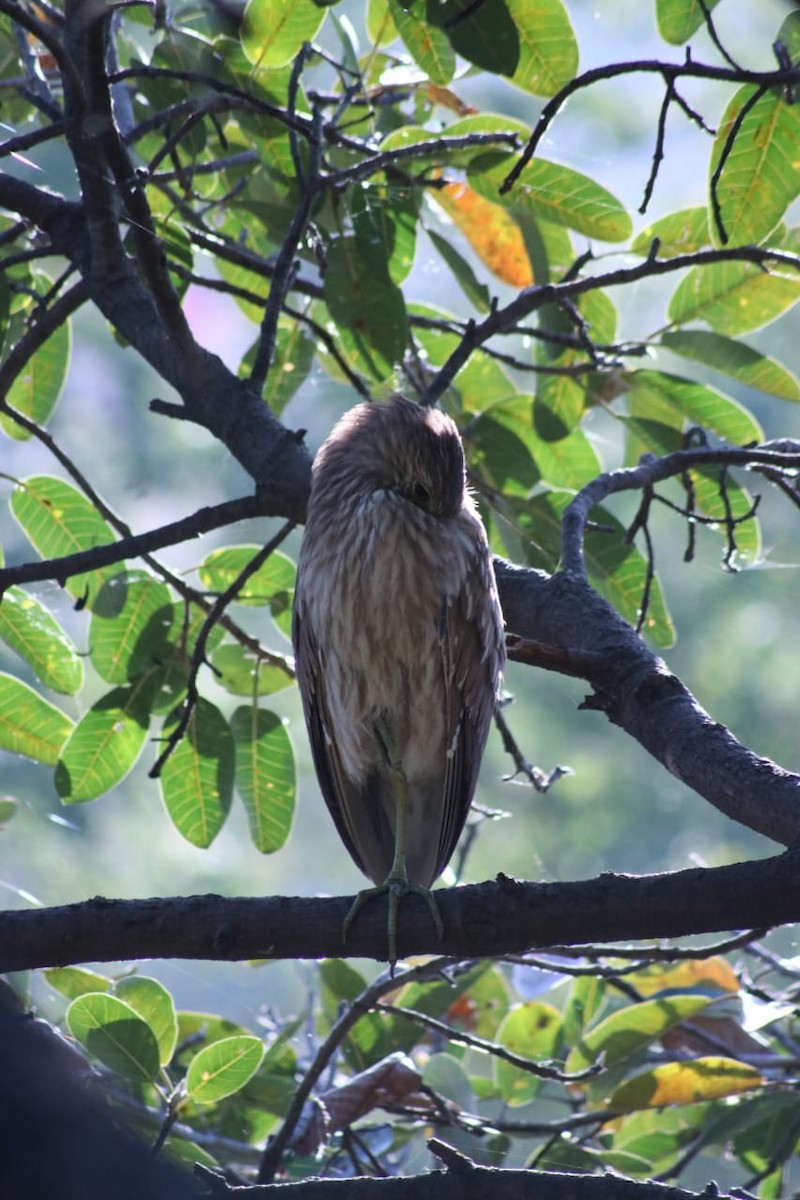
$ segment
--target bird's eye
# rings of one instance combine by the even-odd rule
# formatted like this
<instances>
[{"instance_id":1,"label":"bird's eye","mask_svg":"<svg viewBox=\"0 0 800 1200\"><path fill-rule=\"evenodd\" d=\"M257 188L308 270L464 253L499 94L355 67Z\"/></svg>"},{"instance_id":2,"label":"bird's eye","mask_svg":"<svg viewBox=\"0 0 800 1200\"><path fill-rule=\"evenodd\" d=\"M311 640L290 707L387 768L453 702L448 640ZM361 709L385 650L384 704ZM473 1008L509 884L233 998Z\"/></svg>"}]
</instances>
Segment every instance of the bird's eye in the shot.
<instances>
[{"instance_id":1,"label":"bird's eye","mask_svg":"<svg viewBox=\"0 0 800 1200\"><path fill-rule=\"evenodd\" d=\"M419 481L415 483L413 490L413 498L415 503L422 507L426 507L430 500L430 491Z\"/></svg>"}]
</instances>

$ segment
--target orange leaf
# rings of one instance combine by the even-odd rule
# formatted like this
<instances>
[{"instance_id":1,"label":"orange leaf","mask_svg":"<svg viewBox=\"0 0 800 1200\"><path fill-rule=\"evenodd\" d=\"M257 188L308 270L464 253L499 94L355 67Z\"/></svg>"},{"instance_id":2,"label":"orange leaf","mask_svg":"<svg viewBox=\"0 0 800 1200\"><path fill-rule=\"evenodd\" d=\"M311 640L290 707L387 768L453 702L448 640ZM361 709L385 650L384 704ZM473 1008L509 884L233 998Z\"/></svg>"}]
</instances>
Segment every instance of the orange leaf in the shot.
<instances>
[{"instance_id":1,"label":"orange leaf","mask_svg":"<svg viewBox=\"0 0 800 1200\"><path fill-rule=\"evenodd\" d=\"M464 183L449 183L435 193L435 198L464 235L479 258L502 281L519 289L533 284L533 274L521 230L512 216L501 206L485 199Z\"/></svg>"}]
</instances>

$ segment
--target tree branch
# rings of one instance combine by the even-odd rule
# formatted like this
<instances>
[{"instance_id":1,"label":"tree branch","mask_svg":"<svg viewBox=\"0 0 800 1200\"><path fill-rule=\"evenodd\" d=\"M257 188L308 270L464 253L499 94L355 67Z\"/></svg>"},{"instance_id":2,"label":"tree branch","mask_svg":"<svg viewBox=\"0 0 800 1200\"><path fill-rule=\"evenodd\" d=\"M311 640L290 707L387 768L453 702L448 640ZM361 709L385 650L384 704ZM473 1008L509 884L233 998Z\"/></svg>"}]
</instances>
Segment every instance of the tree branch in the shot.
<instances>
[{"instance_id":1,"label":"tree branch","mask_svg":"<svg viewBox=\"0 0 800 1200\"><path fill-rule=\"evenodd\" d=\"M439 939L423 899L408 895L401 904L398 937L400 955L432 953L458 959L499 956L558 945L668 938L749 928L766 928L800 921L800 874L796 848L773 858L710 869L696 868L668 874L639 877L606 873L593 880L564 883L521 883L500 874L495 882L436 891L445 934ZM205 959L214 961L322 958L338 952L385 961L387 952L385 906L378 902L363 906L348 933L346 949L342 942L343 924L354 898L226 898L210 895L139 900L95 899L55 908L0 913L0 972L49 966L155 958ZM402 970L396 976L396 986L403 984Z\"/></svg>"}]
</instances>

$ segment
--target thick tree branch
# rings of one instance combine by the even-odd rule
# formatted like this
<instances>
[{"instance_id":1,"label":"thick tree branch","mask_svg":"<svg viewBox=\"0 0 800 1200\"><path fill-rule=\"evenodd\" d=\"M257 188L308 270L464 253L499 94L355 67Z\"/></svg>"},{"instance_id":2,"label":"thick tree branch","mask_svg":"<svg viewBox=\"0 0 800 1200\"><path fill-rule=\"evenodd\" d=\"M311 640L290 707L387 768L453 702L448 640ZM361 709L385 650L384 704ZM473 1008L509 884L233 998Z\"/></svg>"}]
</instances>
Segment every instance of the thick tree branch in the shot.
<instances>
[{"instance_id":1,"label":"thick tree branch","mask_svg":"<svg viewBox=\"0 0 800 1200\"><path fill-rule=\"evenodd\" d=\"M593 880L564 883L521 883L501 875L494 882L436 891L445 934L440 941L423 900L410 895L401 903L398 936L399 955L434 953L459 959L515 954L532 947L667 938L750 928L764 928L800 921L800 875L797 849L774 858L711 869L691 869L669 874L639 877L606 873ZM129 901L98 898L57 908L6 912L0 915L0 972L78 963L167 958L225 960L322 958L338 952L385 961L387 952L385 907L380 901L363 906L349 931L346 947L342 942L343 923L354 897L327 899L278 897L231 899L211 895Z\"/></svg>"},{"instance_id":2,"label":"thick tree branch","mask_svg":"<svg viewBox=\"0 0 800 1200\"><path fill-rule=\"evenodd\" d=\"M560 573L550 576L495 559L501 601L508 631L554 648L549 660L551 668L588 680L597 694L584 706L599 709L645 747L662 765L729 817L782 844L791 845L800 835L800 777L751 752L703 710L689 691L622 618L578 574ZM525 657L525 645L512 649L512 657Z\"/></svg>"},{"instance_id":3,"label":"thick tree branch","mask_svg":"<svg viewBox=\"0 0 800 1200\"><path fill-rule=\"evenodd\" d=\"M438 1139L432 1139L428 1146L449 1168L403 1178L308 1179L300 1182L259 1185L250 1188L231 1187L220 1177L202 1167L196 1174L209 1186L212 1200L223 1200L226 1196L240 1200L699 1200L698 1195L687 1190L658 1183L627 1180L615 1174L596 1176L535 1171L528 1169L502 1169L479 1166ZM732 1200L714 1187L713 1193L701 1193L716 1200Z\"/></svg>"}]
</instances>

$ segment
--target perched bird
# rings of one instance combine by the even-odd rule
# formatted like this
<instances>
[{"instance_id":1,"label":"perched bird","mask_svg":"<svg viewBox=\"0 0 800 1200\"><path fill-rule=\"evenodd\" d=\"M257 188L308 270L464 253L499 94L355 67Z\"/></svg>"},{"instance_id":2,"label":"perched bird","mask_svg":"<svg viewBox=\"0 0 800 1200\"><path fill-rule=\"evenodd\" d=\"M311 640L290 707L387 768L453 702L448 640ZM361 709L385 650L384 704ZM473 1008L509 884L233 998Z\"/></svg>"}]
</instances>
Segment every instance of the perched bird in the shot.
<instances>
[{"instance_id":1,"label":"perched bird","mask_svg":"<svg viewBox=\"0 0 800 1200\"><path fill-rule=\"evenodd\" d=\"M315 457L305 533L299 559L293 618L293 638L301 697L319 784L340 835L356 864L378 886L360 893L346 921L344 935L364 899L385 890L389 899L389 961L395 965L398 898L410 891L424 894L440 936L443 924L429 888L451 859L470 807L504 664L503 624L485 530L466 486L463 450L457 428L447 416L398 395L383 403L362 403L344 415Z\"/></svg>"}]
</instances>

